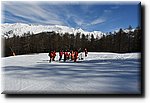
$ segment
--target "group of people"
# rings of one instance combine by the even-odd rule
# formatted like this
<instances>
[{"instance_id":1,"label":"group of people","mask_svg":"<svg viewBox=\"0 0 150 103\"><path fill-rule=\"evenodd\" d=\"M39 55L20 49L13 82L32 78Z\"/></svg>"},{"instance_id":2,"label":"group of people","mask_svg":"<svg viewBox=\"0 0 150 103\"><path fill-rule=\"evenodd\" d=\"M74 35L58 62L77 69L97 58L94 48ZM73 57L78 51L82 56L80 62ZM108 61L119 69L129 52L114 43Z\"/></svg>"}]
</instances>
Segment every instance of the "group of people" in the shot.
<instances>
[{"instance_id":1,"label":"group of people","mask_svg":"<svg viewBox=\"0 0 150 103\"><path fill-rule=\"evenodd\" d=\"M70 60L76 62L77 62L78 56L78 54L81 52L81 48L77 50L64 50L66 51L60 50L59 53L59 61L63 60L62 59L62 57L64 57L63 61L66 62L66 60ZM50 59L49 62L54 61L55 61L56 53L55 49L54 51L50 51L49 54ZM85 54L85 58L86 57L88 53L86 48L84 50ZM82 57L82 53L81 55L81 59L84 59Z\"/></svg>"}]
</instances>

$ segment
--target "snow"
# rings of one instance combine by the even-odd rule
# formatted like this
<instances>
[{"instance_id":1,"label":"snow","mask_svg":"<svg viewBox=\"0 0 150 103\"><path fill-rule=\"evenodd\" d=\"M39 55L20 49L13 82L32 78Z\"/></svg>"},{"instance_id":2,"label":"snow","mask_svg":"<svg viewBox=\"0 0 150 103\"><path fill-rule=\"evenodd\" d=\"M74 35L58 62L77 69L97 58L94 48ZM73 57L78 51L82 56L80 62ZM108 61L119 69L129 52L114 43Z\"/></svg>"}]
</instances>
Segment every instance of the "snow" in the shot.
<instances>
[{"instance_id":1,"label":"snow","mask_svg":"<svg viewBox=\"0 0 150 103\"><path fill-rule=\"evenodd\" d=\"M133 27L131 30L127 29L123 29L122 28L123 32L127 33L132 32L136 31L135 30ZM111 33L119 32L121 30L119 29L118 29L113 32Z\"/></svg>"},{"instance_id":2,"label":"snow","mask_svg":"<svg viewBox=\"0 0 150 103\"><path fill-rule=\"evenodd\" d=\"M1 24L2 31L2 35L5 37L9 37L7 36L11 37L15 34L16 35L21 36L25 33L30 33L30 34L34 33L35 34L43 32L50 32L55 31L53 32L59 33L66 34L64 33L74 34L76 35L77 33L86 34L84 35L89 35L89 37L93 34L94 37L96 38L100 38L104 35L106 34L104 33L103 33L100 31L96 31L90 32L82 30L81 28L77 29L65 26L55 25L36 25L32 24L16 23L12 24L6 23L5 24Z\"/></svg>"},{"instance_id":3,"label":"snow","mask_svg":"<svg viewBox=\"0 0 150 103\"><path fill-rule=\"evenodd\" d=\"M47 61L49 60L48 53L44 53L25 55L21 55L2 58L3 63L2 67L3 71L4 91L2 92L7 94L12 93L17 93L21 94L26 93L38 93L44 94L74 93L87 94L91 93L106 94L140 94L141 90L140 89L140 53L126 53L122 54L112 53L107 53L89 52L88 57L84 57L84 60L75 63L71 61L67 61L65 64L63 61L59 63L57 61L50 63ZM59 58L57 53L56 61Z\"/></svg>"}]
</instances>

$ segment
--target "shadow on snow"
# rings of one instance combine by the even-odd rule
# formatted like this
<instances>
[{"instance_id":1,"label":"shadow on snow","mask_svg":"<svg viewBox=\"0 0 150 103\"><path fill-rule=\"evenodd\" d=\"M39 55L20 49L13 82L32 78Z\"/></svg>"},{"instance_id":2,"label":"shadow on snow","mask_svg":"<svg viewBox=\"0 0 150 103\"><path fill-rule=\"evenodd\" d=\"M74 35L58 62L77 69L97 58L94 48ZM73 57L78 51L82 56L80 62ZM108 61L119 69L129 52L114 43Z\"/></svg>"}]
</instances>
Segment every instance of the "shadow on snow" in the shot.
<instances>
[{"instance_id":1,"label":"shadow on snow","mask_svg":"<svg viewBox=\"0 0 150 103\"><path fill-rule=\"evenodd\" d=\"M140 71L140 61L136 59L126 59L124 60L94 60L82 61L82 63L64 63L54 64L52 63L38 64L34 66L29 67L17 66L8 66L4 67L4 72L5 70L6 75L11 75L16 77L20 76L22 77L26 76L26 78L28 78L27 75L31 75L34 77L33 73L34 74L38 74L34 76L38 77L36 76L42 77L57 76L61 77L62 76L66 76L69 78L81 78L100 77L117 77L127 79L135 78L135 77L139 76Z\"/></svg>"}]
</instances>

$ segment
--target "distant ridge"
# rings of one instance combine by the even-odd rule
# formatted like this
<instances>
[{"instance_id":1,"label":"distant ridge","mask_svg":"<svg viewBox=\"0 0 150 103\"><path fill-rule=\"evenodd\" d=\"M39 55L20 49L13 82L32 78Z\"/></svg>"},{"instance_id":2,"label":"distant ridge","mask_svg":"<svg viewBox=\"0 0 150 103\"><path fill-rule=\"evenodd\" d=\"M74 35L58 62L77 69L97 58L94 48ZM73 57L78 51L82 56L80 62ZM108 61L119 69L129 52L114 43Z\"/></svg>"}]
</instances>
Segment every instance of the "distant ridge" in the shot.
<instances>
[{"instance_id":1,"label":"distant ridge","mask_svg":"<svg viewBox=\"0 0 150 103\"><path fill-rule=\"evenodd\" d=\"M43 32L50 32L54 31L54 32L63 34L67 33L77 35L75 34L80 33L85 35L89 35L90 38L93 33L94 38L100 38L104 35L106 34L104 33L103 33L100 31L96 31L90 32L82 30L84 29L78 28L80 29L71 28L66 26L54 25L41 25L33 24L17 23L12 24L6 23L5 24L1 24L2 31L2 35L5 37L11 37L15 34L16 35L22 36L25 33L35 34Z\"/></svg>"}]
</instances>

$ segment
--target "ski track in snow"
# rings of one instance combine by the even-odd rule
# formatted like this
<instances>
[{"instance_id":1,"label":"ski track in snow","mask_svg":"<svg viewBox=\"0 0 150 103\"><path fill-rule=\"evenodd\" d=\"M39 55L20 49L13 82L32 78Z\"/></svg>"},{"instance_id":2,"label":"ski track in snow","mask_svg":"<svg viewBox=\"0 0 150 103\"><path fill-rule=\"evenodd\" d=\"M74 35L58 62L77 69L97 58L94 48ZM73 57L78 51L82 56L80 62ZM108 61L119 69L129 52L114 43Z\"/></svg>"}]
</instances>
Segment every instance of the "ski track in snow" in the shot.
<instances>
[{"instance_id":1,"label":"ski track in snow","mask_svg":"<svg viewBox=\"0 0 150 103\"><path fill-rule=\"evenodd\" d=\"M48 53L44 53L28 55L21 55L13 57L14 56L3 58L2 57L3 64L2 66L4 78L3 77L4 85L4 89L3 93L34 93L49 94L58 93L56 94L63 93L81 93L85 94L88 93L111 94L135 94L140 93L140 53L127 53L123 54L111 53L101 53L95 52L91 53L91 51L86 58L84 56L84 60L79 62L80 63L74 63L69 61L65 63L61 62L62 63L56 62L48 63L49 57L48 58ZM58 54L57 52L56 60L58 60Z\"/></svg>"}]
</instances>

